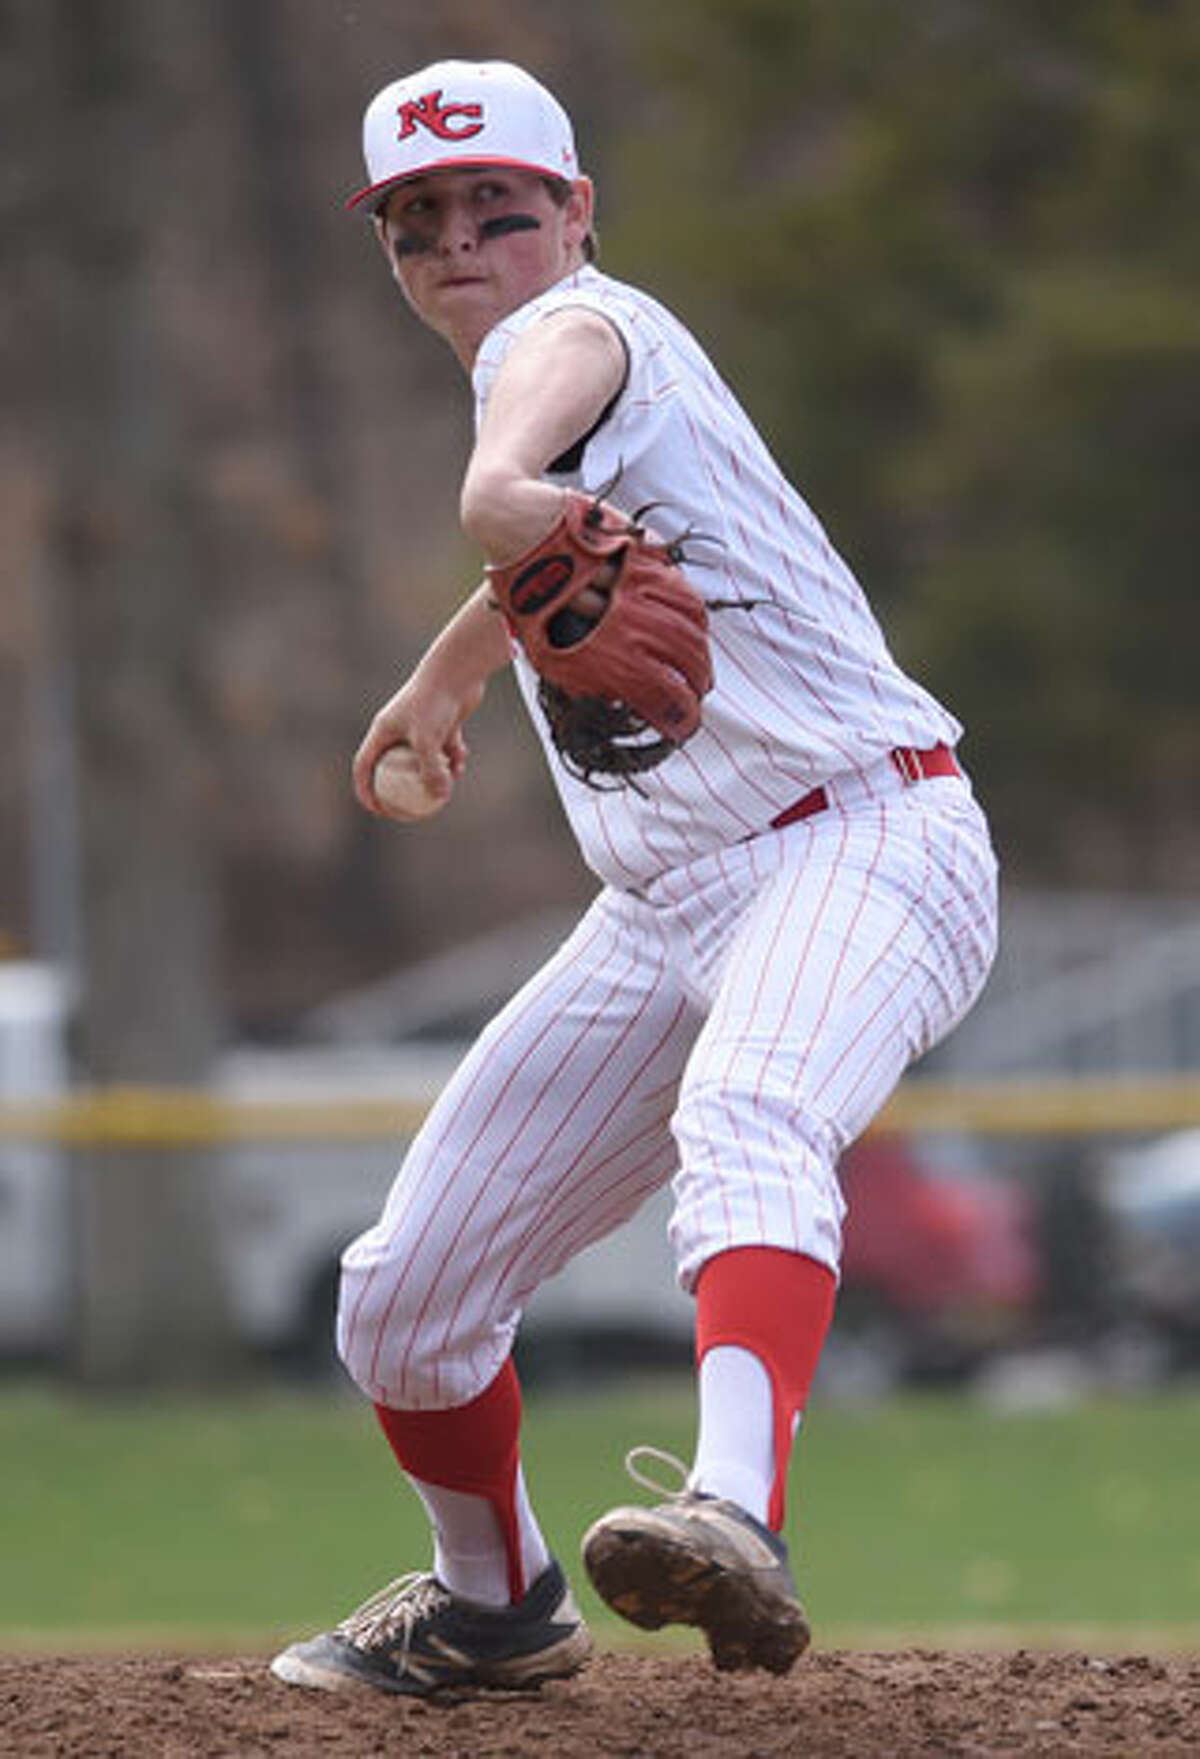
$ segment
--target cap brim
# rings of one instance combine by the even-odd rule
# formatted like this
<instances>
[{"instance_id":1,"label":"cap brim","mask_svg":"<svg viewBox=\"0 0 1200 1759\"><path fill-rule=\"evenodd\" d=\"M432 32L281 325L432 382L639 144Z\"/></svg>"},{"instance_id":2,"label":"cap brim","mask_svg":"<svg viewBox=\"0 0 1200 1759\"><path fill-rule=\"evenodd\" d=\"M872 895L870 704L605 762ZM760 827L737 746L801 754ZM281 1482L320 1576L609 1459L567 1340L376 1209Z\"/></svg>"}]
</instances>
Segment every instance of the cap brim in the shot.
<instances>
[{"instance_id":1,"label":"cap brim","mask_svg":"<svg viewBox=\"0 0 1200 1759\"><path fill-rule=\"evenodd\" d=\"M451 157L427 163L415 170L404 172L369 185L361 189L347 199L344 205L348 211L369 204L374 207L389 192L400 185L431 173L446 170L467 170L499 166L511 169L521 170L570 182L575 180L577 173L567 173L562 168L501 156L483 156L470 158Z\"/></svg>"}]
</instances>

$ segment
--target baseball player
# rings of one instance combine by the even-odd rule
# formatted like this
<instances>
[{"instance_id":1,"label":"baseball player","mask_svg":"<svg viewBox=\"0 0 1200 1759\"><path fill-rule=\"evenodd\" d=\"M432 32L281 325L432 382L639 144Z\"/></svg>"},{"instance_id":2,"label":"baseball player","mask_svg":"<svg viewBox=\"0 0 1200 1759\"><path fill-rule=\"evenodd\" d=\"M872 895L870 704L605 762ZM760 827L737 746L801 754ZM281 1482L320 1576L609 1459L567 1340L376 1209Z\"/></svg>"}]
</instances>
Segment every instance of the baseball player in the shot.
<instances>
[{"instance_id":1,"label":"baseball player","mask_svg":"<svg viewBox=\"0 0 1200 1759\"><path fill-rule=\"evenodd\" d=\"M843 1212L837 1161L883 1105L908 1064L944 1036L977 997L995 951L995 865L985 821L956 755L960 724L897 665L851 571L690 333L655 300L596 268L592 183L580 173L569 119L552 95L515 65L442 62L387 85L366 109L364 208L406 303L450 345L475 388L478 429L462 488L461 521L486 558L485 575L369 727L353 769L361 803L376 811L375 766L387 751L407 750L423 797L410 816L445 805L469 758L463 729L496 671L514 669L598 895L564 945L487 1027L427 1117L376 1224L344 1253L338 1347L432 1523L433 1569L397 1579L330 1632L287 1648L271 1665L280 1680L325 1689L360 1683L411 1695L457 1686L522 1687L579 1670L591 1641L530 1503L519 1453L520 1394L511 1352L523 1308L536 1287L672 1180L671 1240L681 1286L695 1297L699 1423L695 1457L673 1487L629 1460L657 1500L604 1513L584 1537L583 1562L600 1596L639 1627L699 1626L719 1668L788 1669L810 1637L781 1536L788 1460L835 1303Z\"/></svg>"}]
</instances>

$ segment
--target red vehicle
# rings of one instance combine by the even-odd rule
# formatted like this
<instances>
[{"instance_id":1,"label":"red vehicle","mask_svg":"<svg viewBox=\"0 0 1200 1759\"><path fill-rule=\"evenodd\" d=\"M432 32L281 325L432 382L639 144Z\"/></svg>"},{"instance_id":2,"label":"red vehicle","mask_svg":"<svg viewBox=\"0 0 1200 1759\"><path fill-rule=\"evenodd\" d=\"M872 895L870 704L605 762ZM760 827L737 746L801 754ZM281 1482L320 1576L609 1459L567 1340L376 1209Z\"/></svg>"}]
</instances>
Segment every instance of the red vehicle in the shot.
<instances>
[{"instance_id":1,"label":"red vehicle","mask_svg":"<svg viewBox=\"0 0 1200 1759\"><path fill-rule=\"evenodd\" d=\"M1041 1288L1036 1208L1029 1194L1014 1182L982 1170L971 1142L956 1137L913 1137L879 1133L866 1136L843 1156L841 1178L848 1205L844 1237L843 1280L833 1332L827 1349L831 1378L856 1372L887 1384L902 1377L960 1375L998 1349L1020 1343L1032 1329Z\"/></svg>"}]
</instances>

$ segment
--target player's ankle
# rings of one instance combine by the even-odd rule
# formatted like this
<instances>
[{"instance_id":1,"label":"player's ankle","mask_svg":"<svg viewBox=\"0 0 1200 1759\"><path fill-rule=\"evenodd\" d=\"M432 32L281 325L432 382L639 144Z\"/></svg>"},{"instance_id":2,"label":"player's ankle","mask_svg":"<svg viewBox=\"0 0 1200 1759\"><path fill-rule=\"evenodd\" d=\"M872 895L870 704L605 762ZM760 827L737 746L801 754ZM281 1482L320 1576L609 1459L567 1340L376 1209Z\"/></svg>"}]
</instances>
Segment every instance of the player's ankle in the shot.
<instances>
[{"instance_id":1,"label":"player's ankle","mask_svg":"<svg viewBox=\"0 0 1200 1759\"><path fill-rule=\"evenodd\" d=\"M688 1488L697 1493L731 1502L763 1524L767 1524L772 1485L761 1473L736 1461L711 1461L705 1463L703 1469L694 1471L688 1479Z\"/></svg>"},{"instance_id":2,"label":"player's ankle","mask_svg":"<svg viewBox=\"0 0 1200 1759\"><path fill-rule=\"evenodd\" d=\"M449 1552L439 1544L435 1546L434 1571L439 1581L455 1597L475 1604L499 1609L512 1604L509 1561L504 1550L494 1554L480 1555Z\"/></svg>"}]
</instances>

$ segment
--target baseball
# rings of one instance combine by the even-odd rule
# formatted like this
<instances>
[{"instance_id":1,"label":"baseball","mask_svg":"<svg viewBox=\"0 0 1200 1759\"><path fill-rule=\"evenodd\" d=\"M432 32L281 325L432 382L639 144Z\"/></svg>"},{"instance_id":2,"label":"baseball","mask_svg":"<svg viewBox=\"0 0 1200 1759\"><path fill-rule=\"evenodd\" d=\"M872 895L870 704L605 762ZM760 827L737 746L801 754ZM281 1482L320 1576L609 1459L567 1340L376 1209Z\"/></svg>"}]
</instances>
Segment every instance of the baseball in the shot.
<instances>
[{"instance_id":1,"label":"baseball","mask_svg":"<svg viewBox=\"0 0 1200 1759\"><path fill-rule=\"evenodd\" d=\"M375 794L380 807L388 816L401 821L419 819L432 815L446 803L446 799L430 792L422 779L417 758L410 746L400 744L388 748L376 763L372 777ZM443 755L441 762L448 781L451 773L448 761Z\"/></svg>"}]
</instances>

